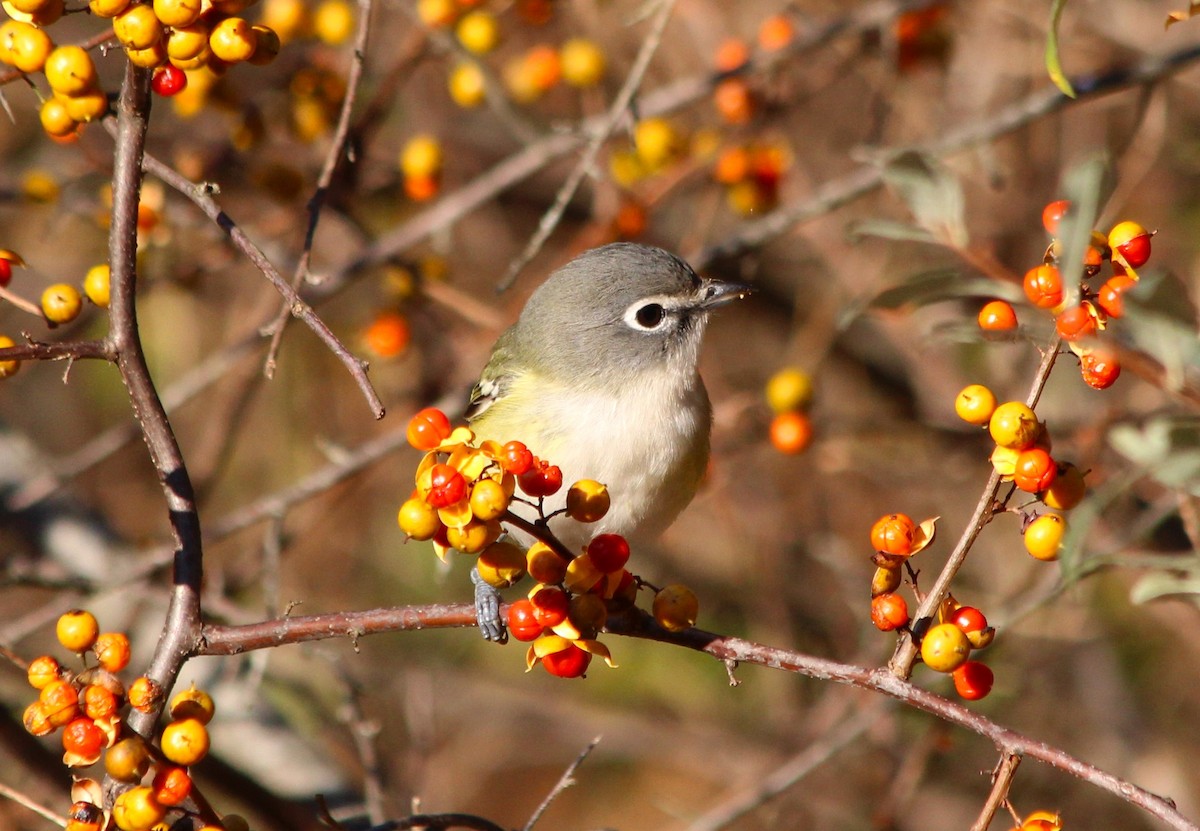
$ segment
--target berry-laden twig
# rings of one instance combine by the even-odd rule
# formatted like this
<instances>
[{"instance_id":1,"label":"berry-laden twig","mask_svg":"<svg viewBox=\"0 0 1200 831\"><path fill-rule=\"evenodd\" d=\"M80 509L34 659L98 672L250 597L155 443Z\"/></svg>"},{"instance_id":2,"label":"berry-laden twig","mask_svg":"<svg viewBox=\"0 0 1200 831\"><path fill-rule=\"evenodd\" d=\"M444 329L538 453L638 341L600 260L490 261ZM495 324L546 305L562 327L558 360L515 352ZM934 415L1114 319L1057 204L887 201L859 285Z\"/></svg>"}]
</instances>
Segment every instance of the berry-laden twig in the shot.
<instances>
[{"instance_id":1,"label":"berry-laden twig","mask_svg":"<svg viewBox=\"0 0 1200 831\"><path fill-rule=\"evenodd\" d=\"M1063 750L1004 727L958 703L900 679L884 669L851 665L693 628L672 632L660 627L650 615L630 605L624 613L609 615L606 633L657 641L702 652L724 661L752 664L877 692L989 739L999 748L1034 759L1079 778L1147 812L1179 831L1200 831L1200 827L1181 814L1173 802L1074 757ZM195 647L194 655L234 655L250 650L331 638L350 638L385 632L476 626L474 607L465 604L397 607L285 618L238 626L206 624Z\"/></svg>"}]
</instances>

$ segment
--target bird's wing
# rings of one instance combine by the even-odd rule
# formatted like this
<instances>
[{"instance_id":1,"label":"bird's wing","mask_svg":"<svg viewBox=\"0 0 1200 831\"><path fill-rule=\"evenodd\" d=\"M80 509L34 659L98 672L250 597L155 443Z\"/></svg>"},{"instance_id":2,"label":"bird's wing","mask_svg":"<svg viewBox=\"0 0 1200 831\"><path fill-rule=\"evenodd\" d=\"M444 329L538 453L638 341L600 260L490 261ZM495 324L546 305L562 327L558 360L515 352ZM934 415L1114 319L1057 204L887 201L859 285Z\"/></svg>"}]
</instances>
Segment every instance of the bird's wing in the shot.
<instances>
[{"instance_id":1,"label":"bird's wing","mask_svg":"<svg viewBox=\"0 0 1200 831\"><path fill-rule=\"evenodd\" d=\"M508 373L497 376L488 375L485 368L485 374L473 388L470 394L469 401L465 413L465 418L469 422L478 418L494 403L505 395L512 378Z\"/></svg>"}]
</instances>

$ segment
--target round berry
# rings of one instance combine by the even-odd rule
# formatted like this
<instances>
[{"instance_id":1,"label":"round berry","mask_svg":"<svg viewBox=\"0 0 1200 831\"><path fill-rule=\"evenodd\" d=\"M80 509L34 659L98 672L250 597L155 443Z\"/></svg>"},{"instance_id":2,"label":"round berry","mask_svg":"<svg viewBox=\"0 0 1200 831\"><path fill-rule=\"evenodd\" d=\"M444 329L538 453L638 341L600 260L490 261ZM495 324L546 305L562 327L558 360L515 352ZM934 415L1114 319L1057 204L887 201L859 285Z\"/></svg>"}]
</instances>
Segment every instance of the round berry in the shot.
<instances>
[{"instance_id":1,"label":"round berry","mask_svg":"<svg viewBox=\"0 0 1200 831\"><path fill-rule=\"evenodd\" d=\"M967 700L978 700L987 696L990 692L994 682L994 675L991 669L981 662L968 660L953 671L952 675L956 692L963 698Z\"/></svg>"},{"instance_id":2,"label":"round berry","mask_svg":"<svg viewBox=\"0 0 1200 831\"><path fill-rule=\"evenodd\" d=\"M210 722L215 713L215 703L208 693L198 688L193 685L171 697L169 708L169 713L171 718L176 721L188 718L193 718L205 725Z\"/></svg>"},{"instance_id":3,"label":"round berry","mask_svg":"<svg viewBox=\"0 0 1200 831\"><path fill-rule=\"evenodd\" d=\"M190 795L192 788L192 781L187 771L182 767L166 765L160 765L156 772L151 785L152 797L159 803L165 806L178 806Z\"/></svg>"},{"instance_id":4,"label":"round berry","mask_svg":"<svg viewBox=\"0 0 1200 831\"><path fill-rule=\"evenodd\" d=\"M1042 214L1042 222L1045 229L1051 236L1057 237L1062 219L1068 214L1071 208L1071 201L1062 199L1048 203L1044 208Z\"/></svg>"},{"instance_id":5,"label":"round berry","mask_svg":"<svg viewBox=\"0 0 1200 831\"><path fill-rule=\"evenodd\" d=\"M784 367L776 372L766 383L764 393L766 401L771 410L778 414L803 409L810 403L813 390L812 378L806 371L796 367ZM742 148L742 156L747 155ZM749 164L747 156L746 164Z\"/></svg>"},{"instance_id":6,"label":"round berry","mask_svg":"<svg viewBox=\"0 0 1200 831\"><path fill-rule=\"evenodd\" d=\"M563 482L562 470L557 466L535 457L533 467L518 476L518 483L522 491L526 494L533 497L543 497L553 495L561 489Z\"/></svg>"},{"instance_id":7,"label":"round berry","mask_svg":"<svg viewBox=\"0 0 1200 831\"><path fill-rule=\"evenodd\" d=\"M525 444L519 441L510 441L503 446L501 464L505 471L516 476L521 476L533 468L535 457Z\"/></svg>"},{"instance_id":8,"label":"round berry","mask_svg":"<svg viewBox=\"0 0 1200 831\"><path fill-rule=\"evenodd\" d=\"M1056 330L1063 339L1072 342L1094 335L1096 331L1096 320L1089 306L1084 303L1064 310L1056 317Z\"/></svg>"},{"instance_id":9,"label":"round berry","mask_svg":"<svg viewBox=\"0 0 1200 831\"><path fill-rule=\"evenodd\" d=\"M952 672L967 661L971 649L969 640L964 632L952 623L945 623L932 626L926 633L921 644L921 659L934 671L947 673Z\"/></svg>"},{"instance_id":10,"label":"round berry","mask_svg":"<svg viewBox=\"0 0 1200 831\"><path fill-rule=\"evenodd\" d=\"M51 725L56 728L65 726L79 715L79 703L78 690L67 680L59 679L51 682L40 690L38 699L44 708L46 717Z\"/></svg>"},{"instance_id":11,"label":"round berry","mask_svg":"<svg viewBox=\"0 0 1200 831\"><path fill-rule=\"evenodd\" d=\"M476 567L481 578L490 585L496 588L507 588L519 582L526 573L526 559L525 552L510 542L493 542L483 549L476 561Z\"/></svg>"},{"instance_id":12,"label":"round berry","mask_svg":"<svg viewBox=\"0 0 1200 831\"><path fill-rule=\"evenodd\" d=\"M448 90L453 101L461 107L470 109L477 106L485 100L486 94L486 85L484 75L479 65L473 61L465 61L456 65L451 72L448 79Z\"/></svg>"},{"instance_id":13,"label":"round berry","mask_svg":"<svg viewBox=\"0 0 1200 831\"><path fill-rule=\"evenodd\" d=\"M411 332L407 319L402 313L394 311L386 311L378 314L364 332L363 339L368 349L378 357L388 359L400 356L408 346L411 336Z\"/></svg>"},{"instance_id":14,"label":"round berry","mask_svg":"<svg viewBox=\"0 0 1200 831\"><path fill-rule=\"evenodd\" d=\"M765 19L760 25L758 32L758 41L761 48L766 52L777 51L786 47L793 41L795 34L795 28L790 18L782 14L776 14Z\"/></svg>"},{"instance_id":15,"label":"round berry","mask_svg":"<svg viewBox=\"0 0 1200 831\"><path fill-rule=\"evenodd\" d=\"M114 801L112 808L112 819L121 831L147 831L162 820L166 814L166 807L154 800L150 786L138 786L119 794Z\"/></svg>"},{"instance_id":16,"label":"round berry","mask_svg":"<svg viewBox=\"0 0 1200 831\"><path fill-rule=\"evenodd\" d=\"M1023 281L1023 289L1030 302L1038 308L1051 309L1061 304L1063 297L1063 286L1060 272L1055 266L1047 265L1041 265L1029 270L1026 274Z\"/></svg>"},{"instance_id":17,"label":"round berry","mask_svg":"<svg viewBox=\"0 0 1200 831\"><path fill-rule=\"evenodd\" d=\"M0 50L6 63L10 63L21 71L28 74L41 71L54 48L53 42L43 29L21 21L11 20L0 26Z\"/></svg>"},{"instance_id":18,"label":"round berry","mask_svg":"<svg viewBox=\"0 0 1200 831\"><path fill-rule=\"evenodd\" d=\"M160 741L162 753L169 761L182 766L189 766L201 760L207 754L209 747L209 735L204 723L198 718L185 718L170 723L163 730Z\"/></svg>"},{"instance_id":19,"label":"round berry","mask_svg":"<svg viewBox=\"0 0 1200 831\"><path fill-rule=\"evenodd\" d=\"M346 0L322 0L313 13L312 28L317 37L325 43L334 46L346 43L354 35L355 21L355 11L353 5Z\"/></svg>"},{"instance_id":20,"label":"round berry","mask_svg":"<svg viewBox=\"0 0 1200 831\"><path fill-rule=\"evenodd\" d=\"M1002 300L992 300L985 304L978 314L978 325L985 331L995 332L1010 331L1017 328L1018 323L1015 311L1010 303Z\"/></svg>"},{"instance_id":21,"label":"round berry","mask_svg":"<svg viewBox=\"0 0 1200 831\"><path fill-rule=\"evenodd\" d=\"M117 781L128 783L139 781L149 769L151 761L150 753L144 740L137 735L118 740L106 753L104 763L106 773Z\"/></svg>"},{"instance_id":22,"label":"round berry","mask_svg":"<svg viewBox=\"0 0 1200 831\"><path fill-rule=\"evenodd\" d=\"M539 541L532 544L526 553L526 562L527 570L532 579L539 583L548 584L554 584L561 583L566 576L567 564L553 549Z\"/></svg>"},{"instance_id":23,"label":"round berry","mask_svg":"<svg viewBox=\"0 0 1200 831\"><path fill-rule=\"evenodd\" d=\"M883 516L873 524L870 534L872 547L876 551L897 556L906 556L912 553L917 529L916 524L909 516L901 513L895 513Z\"/></svg>"},{"instance_id":24,"label":"round berry","mask_svg":"<svg viewBox=\"0 0 1200 831\"><path fill-rule=\"evenodd\" d=\"M126 668L130 662L131 654L131 646L128 638L124 633L118 632L99 633L92 647L100 665L109 672L117 673Z\"/></svg>"},{"instance_id":25,"label":"round berry","mask_svg":"<svg viewBox=\"0 0 1200 831\"><path fill-rule=\"evenodd\" d=\"M1120 376L1121 366L1116 353L1108 349L1095 348L1086 352L1081 357L1080 369L1083 380L1091 387L1102 390L1112 386Z\"/></svg>"},{"instance_id":26,"label":"round berry","mask_svg":"<svg viewBox=\"0 0 1200 831\"><path fill-rule=\"evenodd\" d=\"M51 722L49 713L44 703L39 700L33 702L27 706L23 713L22 719L24 728L29 734L38 737L49 735L58 727Z\"/></svg>"},{"instance_id":27,"label":"round berry","mask_svg":"<svg viewBox=\"0 0 1200 831\"><path fill-rule=\"evenodd\" d=\"M498 539L502 532L502 527L498 521L482 521L478 519L473 519L460 527L446 527L446 539L450 547L467 554L478 554L490 546ZM524 558L522 552L521 563L522 572L524 567ZM507 560L502 564L506 567L511 564ZM482 575L482 564L478 564Z\"/></svg>"},{"instance_id":28,"label":"round berry","mask_svg":"<svg viewBox=\"0 0 1200 831\"><path fill-rule=\"evenodd\" d=\"M54 49L46 59L44 70L48 83L53 91L66 95L78 95L95 88L98 82L98 74L91 56L81 47L73 45L63 45Z\"/></svg>"},{"instance_id":29,"label":"round berry","mask_svg":"<svg viewBox=\"0 0 1200 831\"><path fill-rule=\"evenodd\" d=\"M407 141L402 150L399 163L401 171L406 178L415 179L430 177L435 177L441 172L443 161L442 148L437 139L430 135L422 134L413 137Z\"/></svg>"},{"instance_id":30,"label":"round berry","mask_svg":"<svg viewBox=\"0 0 1200 831\"><path fill-rule=\"evenodd\" d=\"M257 34L245 19L238 17L228 17L215 25L209 37L209 46L214 56L227 63L236 63L248 60L254 53L257 46Z\"/></svg>"},{"instance_id":31,"label":"round berry","mask_svg":"<svg viewBox=\"0 0 1200 831\"><path fill-rule=\"evenodd\" d=\"M530 598L533 610L534 619L543 627L554 627L566 620L570 608L571 598L565 591L556 587L545 587L536 591Z\"/></svg>"},{"instance_id":32,"label":"round berry","mask_svg":"<svg viewBox=\"0 0 1200 831\"><path fill-rule=\"evenodd\" d=\"M769 430L770 441L773 447L781 453L789 455L801 454L811 443L813 436L813 427L810 419L806 413L795 411L776 414L772 419Z\"/></svg>"},{"instance_id":33,"label":"round berry","mask_svg":"<svg viewBox=\"0 0 1200 831\"><path fill-rule=\"evenodd\" d=\"M1032 409L1022 402L1016 401L1009 401L998 406L989 420L989 433L998 446L1021 451L1031 446L1037 438L1040 428L1036 415Z\"/></svg>"},{"instance_id":34,"label":"round berry","mask_svg":"<svg viewBox=\"0 0 1200 831\"><path fill-rule=\"evenodd\" d=\"M1032 447L1021 451L1016 461L1013 477L1014 482L1018 488L1030 493L1039 493L1046 490L1053 482L1057 475L1057 464L1045 449L1038 447Z\"/></svg>"},{"instance_id":35,"label":"round berry","mask_svg":"<svg viewBox=\"0 0 1200 831\"><path fill-rule=\"evenodd\" d=\"M638 122L634 129L634 145L637 156L649 170L654 171L664 167L673 160L679 151L680 138L669 122L661 118L649 118Z\"/></svg>"},{"instance_id":36,"label":"round berry","mask_svg":"<svg viewBox=\"0 0 1200 831\"><path fill-rule=\"evenodd\" d=\"M1053 561L1058 559L1066 529L1066 522L1060 515L1048 513L1037 517L1024 529L1024 544L1026 549L1034 558L1044 561Z\"/></svg>"},{"instance_id":37,"label":"round berry","mask_svg":"<svg viewBox=\"0 0 1200 831\"><path fill-rule=\"evenodd\" d=\"M58 680L62 672L62 668L56 659L48 655L42 655L31 661L27 669L27 680L33 688L40 690L53 681Z\"/></svg>"},{"instance_id":38,"label":"round berry","mask_svg":"<svg viewBox=\"0 0 1200 831\"><path fill-rule=\"evenodd\" d=\"M484 521L498 519L503 516L511 501L512 493L499 482L491 478L484 477L476 481L472 486L469 501L472 515L477 519Z\"/></svg>"},{"instance_id":39,"label":"round berry","mask_svg":"<svg viewBox=\"0 0 1200 831\"><path fill-rule=\"evenodd\" d=\"M1112 228L1108 236L1108 244L1117 258L1126 265L1134 269L1139 268L1147 262L1151 253L1151 240L1152 234L1139 224L1132 221L1123 221Z\"/></svg>"},{"instance_id":40,"label":"round berry","mask_svg":"<svg viewBox=\"0 0 1200 831\"><path fill-rule=\"evenodd\" d=\"M682 631L694 626L698 615L698 598L688 587L678 584L673 584L665 587L656 593L652 605L652 612L656 622L666 630L674 632Z\"/></svg>"},{"instance_id":41,"label":"round berry","mask_svg":"<svg viewBox=\"0 0 1200 831\"><path fill-rule=\"evenodd\" d=\"M594 87L602 80L606 70L606 60L603 50L593 41L583 38L571 38L564 43L560 51L560 61L563 80L569 85L580 88Z\"/></svg>"},{"instance_id":42,"label":"round berry","mask_svg":"<svg viewBox=\"0 0 1200 831\"><path fill-rule=\"evenodd\" d=\"M1102 286L1096 300L1100 308L1111 318L1120 318L1124 315L1123 300L1123 294L1137 282L1127 274L1122 273L1113 276Z\"/></svg>"},{"instance_id":43,"label":"round berry","mask_svg":"<svg viewBox=\"0 0 1200 831\"><path fill-rule=\"evenodd\" d=\"M607 487L603 484L594 480L586 479L575 482L569 489L566 498L566 508L569 516L579 522L586 523L593 523L598 521L607 514L611 504L611 499Z\"/></svg>"},{"instance_id":44,"label":"round berry","mask_svg":"<svg viewBox=\"0 0 1200 831\"><path fill-rule=\"evenodd\" d=\"M442 527L437 511L423 499L415 498L410 498L401 505L398 514L398 524L400 528L409 538L422 541L432 539Z\"/></svg>"},{"instance_id":45,"label":"round berry","mask_svg":"<svg viewBox=\"0 0 1200 831\"><path fill-rule=\"evenodd\" d=\"M960 418L968 423L978 426L983 426L988 424L997 406L997 400L993 392L985 386L978 384L971 384L961 390L955 400L955 411Z\"/></svg>"},{"instance_id":46,"label":"round berry","mask_svg":"<svg viewBox=\"0 0 1200 831\"><path fill-rule=\"evenodd\" d=\"M500 37L499 25L495 17L491 12L483 10L474 10L461 17L456 24L456 37L466 50L475 54L482 55L493 51L499 43Z\"/></svg>"},{"instance_id":47,"label":"round berry","mask_svg":"<svg viewBox=\"0 0 1200 831\"><path fill-rule=\"evenodd\" d=\"M138 50L149 49L162 40L164 36L163 26L150 4L134 4L113 19L113 30L118 40L127 48Z\"/></svg>"},{"instance_id":48,"label":"round berry","mask_svg":"<svg viewBox=\"0 0 1200 831\"><path fill-rule=\"evenodd\" d=\"M426 451L432 450L439 446L452 432L449 420L443 412L435 408L429 407L421 410L412 417L407 428L407 438L410 445L419 450Z\"/></svg>"},{"instance_id":49,"label":"round berry","mask_svg":"<svg viewBox=\"0 0 1200 831\"><path fill-rule=\"evenodd\" d=\"M1069 510L1077 505L1082 499L1086 492L1086 485L1083 474L1074 464L1068 462L1059 466L1058 474L1041 498L1048 507L1058 510Z\"/></svg>"},{"instance_id":50,"label":"round berry","mask_svg":"<svg viewBox=\"0 0 1200 831\"><path fill-rule=\"evenodd\" d=\"M532 641L542 634L543 626L536 619L533 605L530 600L522 598L509 605L507 612L508 631L519 641L526 642Z\"/></svg>"},{"instance_id":51,"label":"round berry","mask_svg":"<svg viewBox=\"0 0 1200 831\"><path fill-rule=\"evenodd\" d=\"M909 614L906 601L902 596L891 592L886 592L872 598L871 605L871 619L873 624L882 631L891 631L906 625L909 621Z\"/></svg>"},{"instance_id":52,"label":"round berry","mask_svg":"<svg viewBox=\"0 0 1200 831\"><path fill-rule=\"evenodd\" d=\"M586 552L598 570L607 574L621 571L625 566L630 556L630 546L623 536L616 534L601 534L596 536L588 543Z\"/></svg>"},{"instance_id":53,"label":"round berry","mask_svg":"<svg viewBox=\"0 0 1200 831\"><path fill-rule=\"evenodd\" d=\"M719 45L714 57L714 68L721 73L731 73L741 69L749 62L750 53L748 44L742 38L733 37L725 40Z\"/></svg>"},{"instance_id":54,"label":"round berry","mask_svg":"<svg viewBox=\"0 0 1200 831\"><path fill-rule=\"evenodd\" d=\"M39 110L39 120L44 131L50 136L60 138L73 135L79 124L72 118L64 101L56 97L49 97L44 100Z\"/></svg>"},{"instance_id":55,"label":"round berry","mask_svg":"<svg viewBox=\"0 0 1200 831\"><path fill-rule=\"evenodd\" d=\"M546 671L555 676L565 678L574 678L583 676L591 660L591 654L571 643L567 642L564 649L544 655L541 662Z\"/></svg>"},{"instance_id":56,"label":"round berry","mask_svg":"<svg viewBox=\"0 0 1200 831\"><path fill-rule=\"evenodd\" d=\"M41 305L44 316L52 324L64 324L73 321L79 314L82 308L82 298L79 292L74 286L65 283L53 284L45 290L41 297Z\"/></svg>"},{"instance_id":57,"label":"round berry","mask_svg":"<svg viewBox=\"0 0 1200 831\"><path fill-rule=\"evenodd\" d=\"M101 308L108 308L110 300L110 267L106 264L99 264L89 269L85 276L83 285L85 294L92 303Z\"/></svg>"},{"instance_id":58,"label":"round berry","mask_svg":"<svg viewBox=\"0 0 1200 831\"><path fill-rule=\"evenodd\" d=\"M156 69L152 75L151 84L152 90L157 94L164 97L170 97L176 95L186 89L188 80L186 73L175 65L169 63Z\"/></svg>"},{"instance_id":59,"label":"round berry","mask_svg":"<svg viewBox=\"0 0 1200 831\"><path fill-rule=\"evenodd\" d=\"M153 0L152 6L154 13L163 25L173 27L186 27L191 25L199 19L203 6L201 0Z\"/></svg>"},{"instance_id":60,"label":"round berry","mask_svg":"<svg viewBox=\"0 0 1200 831\"><path fill-rule=\"evenodd\" d=\"M91 764L99 759L106 742L106 737L104 733L91 718L80 717L73 720L64 727L62 738L63 747L66 752L76 757L71 766Z\"/></svg>"},{"instance_id":61,"label":"round berry","mask_svg":"<svg viewBox=\"0 0 1200 831\"><path fill-rule=\"evenodd\" d=\"M86 652L96 641L99 634L99 627L96 618L87 610L73 609L60 616L56 624L56 637L62 646L72 652L79 653Z\"/></svg>"},{"instance_id":62,"label":"round berry","mask_svg":"<svg viewBox=\"0 0 1200 831\"><path fill-rule=\"evenodd\" d=\"M153 711L163 700L165 692L158 682L146 676L141 676L133 681L128 690L127 697L129 703L136 711L147 713Z\"/></svg>"},{"instance_id":63,"label":"round berry","mask_svg":"<svg viewBox=\"0 0 1200 831\"><path fill-rule=\"evenodd\" d=\"M114 692L98 684L90 684L84 688L81 698L84 714L89 718L95 720L112 718L118 713L120 705Z\"/></svg>"}]
</instances>

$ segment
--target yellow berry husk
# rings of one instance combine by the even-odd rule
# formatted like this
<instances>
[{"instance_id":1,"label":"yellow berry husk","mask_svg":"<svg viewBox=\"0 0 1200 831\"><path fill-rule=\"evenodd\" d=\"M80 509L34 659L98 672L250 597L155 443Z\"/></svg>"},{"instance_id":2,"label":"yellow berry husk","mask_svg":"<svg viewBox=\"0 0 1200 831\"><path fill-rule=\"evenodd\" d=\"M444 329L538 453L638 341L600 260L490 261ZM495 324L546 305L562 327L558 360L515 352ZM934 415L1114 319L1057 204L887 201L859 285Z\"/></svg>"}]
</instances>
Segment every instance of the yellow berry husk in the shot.
<instances>
[{"instance_id":1,"label":"yellow berry husk","mask_svg":"<svg viewBox=\"0 0 1200 831\"><path fill-rule=\"evenodd\" d=\"M208 732L203 721L197 718L184 718L172 722L164 728L160 742L163 756L173 763L184 766L192 765L204 758L207 754L210 742Z\"/></svg>"},{"instance_id":2,"label":"yellow berry husk","mask_svg":"<svg viewBox=\"0 0 1200 831\"><path fill-rule=\"evenodd\" d=\"M169 712L172 719L177 721L189 718L193 718L204 724L209 723L215 712L215 703L208 693L192 685L173 696L169 705Z\"/></svg>"},{"instance_id":3,"label":"yellow berry husk","mask_svg":"<svg viewBox=\"0 0 1200 831\"><path fill-rule=\"evenodd\" d=\"M476 567L481 578L490 585L496 588L507 588L519 582L525 575L527 562L525 554L518 546L508 542L494 542L481 552L476 561Z\"/></svg>"},{"instance_id":4,"label":"yellow berry husk","mask_svg":"<svg viewBox=\"0 0 1200 831\"><path fill-rule=\"evenodd\" d=\"M567 562L548 546L539 541L532 544L526 553L526 568L532 579L539 583L550 585L560 583L565 579L567 571Z\"/></svg>"},{"instance_id":5,"label":"yellow berry husk","mask_svg":"<svg viewBox=\"0 0 1200 831\"><path fill-rule=\"evenodd\" d=\"M447 540L452 548L467 554L476 554L481 552L497 540L502 532L502 528L499 522L495 520L484 521L473 519L461 528L449 527L447 531Z\"/></svg>"},{"instance_id":6,"label":"yellow berry husk","mask_svg":"<svg viewBox=\"0 0 1200 831\"><path fill-rule=\"evenodd\" d=\"M665 629L674 632L682 631L695 625L698 614L698 599L694 593L684 585L673 584L665 587L656 593L652 605L652 613L657 623Z\"/></svg>"},{"instance_id":7,"label":"yellow berry husk","mask_svg":"<svg viewBox=\"0 0 1200 831\"><path fill-rule=\"evenodd\" d=\"M569 516L579 522L586 523L593 523L604 517L608 512L611 505L611 498L607 487L603 484L594 480L580 480L572 485L568 491L566 499L566 508Z\"/></svg>"},{"instance_id":8,"label":"yellow berry husk","mask_svg":"<svg viewBox=\"0 0 1200 831\"><path fill-rule=\"evenodd\" d=\"M8 378L16 374L19 370L21 365L21 361L16 359L10 359L8 360L0 360L0 379ZM0 335L0 349L11 347L17 344L9 337Z\"/></svg>"}]
</instances>

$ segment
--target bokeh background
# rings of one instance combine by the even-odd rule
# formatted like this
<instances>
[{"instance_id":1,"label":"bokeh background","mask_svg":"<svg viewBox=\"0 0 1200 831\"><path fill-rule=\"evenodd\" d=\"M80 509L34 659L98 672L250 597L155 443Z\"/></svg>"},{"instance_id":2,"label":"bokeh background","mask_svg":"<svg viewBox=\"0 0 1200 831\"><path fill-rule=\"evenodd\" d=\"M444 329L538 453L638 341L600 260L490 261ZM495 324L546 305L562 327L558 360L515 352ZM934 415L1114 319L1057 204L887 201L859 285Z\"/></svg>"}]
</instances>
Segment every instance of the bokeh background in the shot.
<instances>
[{"instance_id":1,"label":"bokeh background","mask_svg":"<svg viewBox=\"0 0 1200 831\"><path fill-rule=\"evenodd\" d=\"M881 665L895 642L869 621L870 525L885 512L941 518L939 540L916 563L931 581L969 516L989 474L987 438L955 418L952 398L965 383L986 383L1003 398L1025 398L1049 321L1021 303L1022 337L988 342L973 325L985 297L1021 297L1015 280L1043 257L1042 205L1063 195L1067 173L1099 158L1106 168L1099 228L1130 218L1158 231L1149 272L1161 277L1175 339L1151 340L1161 317L1115 335L1144 360L1103 393L1084 386L1072 355L1062 357L1039 406L1059 454L1087 470L1094 491L1061 564L1036 563L1023 549L1017 515L1000 515L983 533L954 589L1001 629L985 657L998 679L978 711L1173 799L1187 816L1200 817L1200 641L1195 597L1169 579L1196 575L1197 483L1160 481L1147 439L1113 447L1111 432L1196 415L1195 312L1200 181L1199 68L1187 61L1147 83L1071 102L938 160L946 180L960 183L965 249L853 233L866 221L914 222L900 193L874 185L835 205L822 198L878 171L892 152L989 125L1007 108L1046 95L1047 3L1021 0L931 4L678 0L628 116L619 121L547 243L504 294L495 290L581 155L543 150L613 102L649 32L644 4L622 0L486 1L503 34L499 49L481 59L499 88L529 49L586 36L602 46L608 69L599 87L581 91L560 83L532 102L458 107L446 83L461 55L450 30L429 29L408 0L375 3L347 154L326 194L305 289L323 319L370 367L389 414L376 423L348 374L301 323L290 322L270 381L262 369L279 295L187 199L149 178L139 286L141 337L202 500L209 616L236 624L270 615L469 600L466 558L441 569L427 545L405 542L394 521L419 455L403 446L239 531L229 517L344 461L356 448L403 432L409 413L430 403L460 408L492 342L550 270L584 248L623 237L661 245L761 290L713 319L701 364L716 411L712 469L701 495L653 549L635 552L634 569L653 582L686 582L701 596L701 627L852 663ZM583 682L524 672L523 647L485 645L471 629L336 640L187 665L180 680L202 682L217 698L214 757L197 768L218 807L247 814L256 828L317 828L312 795L328 794L340 818L360 817L367 784L388 816L459 810L519 828L591 739L603 738L541 820L541 828L687 829L776 776L806 750L821 759L804 779L730 821L733 828L965 829L979 814L997 754L987 741L852 688L745 666L734 688L719 662L659 644L609 639L620 669L593 666ZM95 609L106 629L128 628L143 662L155 643L170 579L161 569L167 514L115 368L87 361L26 366L1 388L0 642L28 658L52 648L53 618L72 605ZM217 184L219 203L286 275L302 254L307 205L326 155L352 58L352 40L299 30L270 67L237 66L186 107L156 98L148 150L192 179ZM32 88L18 81L0 89L12 114L0 131L0 244L26 259L11 288L29 298L106 260L105 197L113 143L96 124L67 146L41 135ZM1070 0L1060 25L1063 65L1077 80L1123 71L1197 45L1200 21L1162 26L1181 1ZM64 812L68 802L56 739L29 740L19 726L29 691L16 669L1 668L0 782ZM1154 828L1153 819L1087 784L1027 761L1011 792L1017 810L1060 809L1068 828ZM814 441L802 455L784 455L770 446L763 384L785 365L812 374ZM723 113L714 103L714 54L731 36L750 44L750 112ZM445 153L439 191L427 202L407 197L396 159L416 134L435 135ZM97 308L57 330L4 305L0 331L51 340L102 336L107 321ZM630 131L634 116L666 118L678 143L658 170L638 169ZM733 147L751 147L770 163L756 190L715 181L715 160ZM411 338L397 355L375 355L367 332L380 315L399 312ZM770 54L755 44L762 21L781 13L794 25L791 44ZM41 830L49 823L0 798L0 827ZM99 21L78 14L55 26L60 41L95 34ZM487 177L524 152L529 173L492 189ZM933 275L952 278L880 306L879 295ZM107 90L116 91L124 61L118 51L97 59ZM953 696L949 679L918 668L917 683ZM1180 370L1165 383L1154 361ZM1139 603L1157 585L1177 591ZM1190 459L1178 445L1160 458Z\"/></svg>"}]
</instances>

